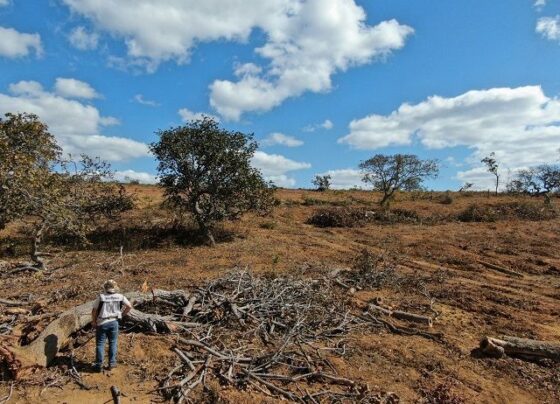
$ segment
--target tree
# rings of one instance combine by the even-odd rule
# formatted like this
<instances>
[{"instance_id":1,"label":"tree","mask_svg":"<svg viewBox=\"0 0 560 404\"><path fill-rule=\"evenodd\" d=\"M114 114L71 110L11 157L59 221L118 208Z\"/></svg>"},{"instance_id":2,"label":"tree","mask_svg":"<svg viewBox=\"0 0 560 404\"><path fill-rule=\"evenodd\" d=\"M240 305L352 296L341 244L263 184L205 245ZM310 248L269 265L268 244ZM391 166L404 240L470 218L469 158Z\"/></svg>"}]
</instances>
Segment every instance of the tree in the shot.
<instances>
[{"instance_id":1,"label":"tree","mask_svg":"<svg viewBox=\"0 0 560 404\"><path fill-rule=\"evenodd\" d=\"M439 166L437 160L421 160L415 155L400 154L390 155L377 154L371 158L361 163L359 166L363 174L363 181L372 185L374 189L383 193L383 197L379 205L386 207L396 191L401 190L411 191L421 189L423 181L428 178L436 178L439 172Z\"/></svg>"},{"instance_id":2,"label":"tree","mask_svg":"<svg viewBox=\"0 0 560 404\"><path fill-rule=\"evenodd\" d=\"M331 181L331 177L330 175L326 175L320 176L322 175L316 175L312 182L317 188L317 191L321 191L319 192L325 191L329 189L331 184L330 179Z\"/></svg>"},{"instance_id":3,"label":"tree","mask_svg":"<svg viewBox=\"0 0 560 404\"><path fill-rule=\"evenodd\" d=\"M481 162L485 164L487 168L488 172L492 173L495 177L496 178L495 193L497 196L498 192L499 184L499 180L500 176L498 171L499 167L496 159L495 158L495 153L493 152L487 156L482 159Z\"/></svg>"},{"instance_id":4,"label":"tree","mask_svg":"<svg viewBox=\"0 0 560 404\"><path fill-rule=\"evenodd\" d=\"M239 218L245 212L253 210L260 211L269 209L272 202L272 188L263 178L260 171L251 166L251 160L257 147L252 135L221 129L216 121L208 117L204 117L181 126L158 132L160 140L151 144L151 150L159 161L158 168L160 183L165 189L165 204L182 212L187 212L193 215L201 231L212 245L215 245L213 230L217 222Z\"/></svg>"},{"instance_id":5,"label":"tree","mask_svg":"<svg viewBox=\"0 0 560 404\"><path fill-rule=\"evenodd\" d=\"M113 177L108 163L83 155L79 161L61 159L61 150L46 126L33 114L7 114L5 120L0 119L0 227L16 220L22 220L31 228L32 238L31 256L34 266L27 266L20 269L32 269L39 270L45 268L40 245L45 234L49 232L65 232L85 241L87 234L101 217L114 219L122 212L133 207L132 197L126 193L123 187L108 181Z\"/></svg>"},{"instance_id":6,"label":"tree","mask_svg":"<svg viewBox=\"0 0 560 404\"><path fill-rule=\"evenodd\" d=\"M560 192L560 166L547 164L544 164L539 166L526 169L519 170L513 180L508 183L507 188L509 192L520 193L524 193L537 196L542 195L547 195L554 192Z\"/></svg>"},{"instance_id":7,"label":"tree","mask_svg":"<svg viewBox=\"0 0 560 404\"><path fill-rule=\"evenodd\" d=\"M464 192L470 190L474 185L474 184L469 182L465 182L460 188L458 191L459 192Z\"/></svg>"}]
</instances>

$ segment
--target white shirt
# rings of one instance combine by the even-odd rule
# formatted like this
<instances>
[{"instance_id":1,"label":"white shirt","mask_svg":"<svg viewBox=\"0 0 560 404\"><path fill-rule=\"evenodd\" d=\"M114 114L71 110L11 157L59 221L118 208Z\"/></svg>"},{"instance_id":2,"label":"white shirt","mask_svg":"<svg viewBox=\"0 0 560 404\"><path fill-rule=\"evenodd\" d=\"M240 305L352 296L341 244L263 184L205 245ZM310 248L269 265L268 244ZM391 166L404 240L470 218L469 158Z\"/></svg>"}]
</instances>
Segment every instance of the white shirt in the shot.
<instances>
[{"instance_id":1,"label":"white shirt","mask_svg":"<svg viewBox=\"0 0 560 404\"><path fill-rule=\"evenodd\" d=\"M117 293L109 294L103 293L97 296L93 306L98 311L97 316L97 327L110 322L116 321L122 317L122 306L132 307L130 302L124 295ZM100 312L99 308L102 296L104 301L102 307Z\"/></svg>"}]
</instances>

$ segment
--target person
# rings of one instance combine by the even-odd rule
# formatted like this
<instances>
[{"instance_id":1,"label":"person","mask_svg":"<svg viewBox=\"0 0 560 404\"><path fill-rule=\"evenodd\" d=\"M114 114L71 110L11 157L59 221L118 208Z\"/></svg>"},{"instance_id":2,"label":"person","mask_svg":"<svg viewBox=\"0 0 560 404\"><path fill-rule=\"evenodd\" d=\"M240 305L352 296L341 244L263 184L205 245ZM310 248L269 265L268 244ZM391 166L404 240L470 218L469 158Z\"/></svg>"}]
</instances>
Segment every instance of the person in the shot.
<instances>
[{"instance_id":1,"label":"person","mask_svg":"<svg viewBox=\"0 0 560 404\"><path fill-rule=\"evenodd\" d=\"M101 371L104 360L105 343L107 339L109 343L109 371L117 366L117 346L119 327L119 320L132 309L132 305L126 297L118 292L119 288L114 280L107 280L103 286L103 292L99 294L93 305L92 314L92 324L95 328L96 332L96 359L94 366L94 371Z\"/></svg>"}]
</instances>

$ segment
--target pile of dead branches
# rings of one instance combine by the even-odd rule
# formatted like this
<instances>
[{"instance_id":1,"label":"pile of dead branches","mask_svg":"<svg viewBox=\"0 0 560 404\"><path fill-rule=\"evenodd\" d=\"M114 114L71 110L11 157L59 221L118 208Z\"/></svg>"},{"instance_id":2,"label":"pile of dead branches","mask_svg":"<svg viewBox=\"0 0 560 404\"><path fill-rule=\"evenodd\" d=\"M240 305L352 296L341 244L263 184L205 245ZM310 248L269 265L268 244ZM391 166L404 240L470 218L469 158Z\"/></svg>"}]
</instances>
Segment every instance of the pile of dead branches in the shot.
<instances>
[{"instance_id":1,"label":"pile of dead branches","mask_svg":"<svg viewBox=\"0 0 560 404\"><path fill-rule=\"evenodd\" d=\"M347 283L356 287L378 286L392 272L392 268L380 272L376 270L386 266L381 260L361 271L341 271L319 279L255 276L251 272L237 270L192 291L172 291L154 290L150 293L131 293L127 295L135 307L124 320L124 331L167 334L173 339L171 348L177 355L177 366L160 378L157 391L167 399L178 403L198 399L212 385L219 384L298 402L391 402L397 399L392 393L383 394L370 392L366 384L339 374L329 358L346 356L350 349L347 338L351 332L379 332L386 331L403 335L415 335L440 341L442 335L428 332L432 319L419 315L397 311L384 307L381 301L370 302L365 309L352 302ZM92 301L66 311L46 327L42 335L25 347L27 357L34 356L40 365L49 364L66 339L88 324ZM416 325L412 327L396 324L392 319ZM59 341L57 346L44 346L44 341ZM10 362L17 365L16 356ZM57 338L46 338L46 334Z\"/></svg>"},{"instance_id":2,"label":"pile of dead branches","mask_svg":"<svg viewBox=\"0 0 560 404\"><path fill-rule=\"evenodd\" d=\"M339 375L326 354L344 356L347 349L345 338L352 330L386 329L399 334L416 335L437 339L439 335L412 328L400 328L382 317L398 317L391 311L379 311L379 306L372 305L370 310L355 312L339 278L324 278L319 280L257 277L246 271L236 271L186 295L175 293L150 301L141 302L136 307L143 312L166 319L175 335L173 349L181 362L160 381L159 391L168 399L178 402L186 401L198 387L205 386L211 377L220 383L242 389L252 389L271 396L284 398L297 402L312 402L349 400L361 402L380 402L383 397L369 392L366 385ZM144 325L154 331L164 331L159 324ZM139 324L134 321L133 328Z\"/></svg>"}]
</instances>

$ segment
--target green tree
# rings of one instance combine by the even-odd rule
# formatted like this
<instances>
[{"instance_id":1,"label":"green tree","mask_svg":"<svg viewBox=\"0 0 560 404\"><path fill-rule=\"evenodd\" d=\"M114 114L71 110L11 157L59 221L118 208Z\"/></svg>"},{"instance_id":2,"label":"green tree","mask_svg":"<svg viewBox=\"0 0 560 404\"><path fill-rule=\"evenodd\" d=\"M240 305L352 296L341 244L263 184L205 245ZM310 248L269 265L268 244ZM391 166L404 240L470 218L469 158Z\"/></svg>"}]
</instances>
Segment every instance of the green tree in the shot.
<instances>
[{"instance_id":1,"label":"green tree","mask_svg":"<svg viewBox=\"0 0 560 404\"><path fill-rule=\"evenodd\" d=\"M212 245L215 245L213 230L217 222L239 218L243 213L253 210L260 211L269 209L272 202L272 188L263 178L260 171L251 166L251 160L257 147L252 135L230 131L220 128L217 122L207 116L181 126L158 132L159 141L151 144L151 150L159 161L158 168L160 184L165 190L165 203L173 209L193 215L201 231Z\"/></svg>"},{"instance_id":2,"label":"green tree","mask_svg":"<svg viewBox=\"0 0 560 404\"><path fill-rule=\"evenodd\" d=\"M401 190L410 191L422 189L422 184L425 179L430 178L436 178L439 172L439 166L437 160L421 160L415 155L402 154L388 155L377 154L371 158L362 162L359 166L363 174L362 181L373 186L374 190L382 192L383 196L380 202L381 206L386 207L393 198L396 191Z\"/></svg>"},{"instance_id":3,"label":"green tree","mask_svg":"<svg viewBox=\"0 0 560 404\"><path fill-rule=\"evenodd\" d=\"M488 172L492 173L495 177L495 193L497 196L498 192L500 175L499 174L499 166L495 157L495 153L493 152L487 156L482 159L481 162L485 164L487 168Z\"/></svg>"},{"instance_id":4,"label":"green tree","mask_svg":"<svg viewBox=\"0 0 560 404\"><path fill-rule=\"evenodd\" d=\"M61 159L61 150L45 125L33 114L7 114L5 120L0 119L0 228L15 220L23 220L31 230L32 236L31 258L34 265L21 268L38 270L46 268L42 258L45 254L40 251L40 245L45 234L49 232L63 232L76 236L85 242L87 234L100 218L116 218L120 213L133 207L132 197L126 193L123 187L111 182L112 174L108 163L83 155L79 161Z\"/></svg>"},{"instance_id":5,"label":"green tree","mask_svg":"<svg viewBox=\"0 0 560 404\"><path fill-rule=\"evenodd\" d=\"M318 191L322 192L327 190L330 189L331 183L331 178L333 178L329 175L325 175L321 176L322 175L316 175L312 182L317 188L317 192Z\"/></svg>"}]
</instances>

